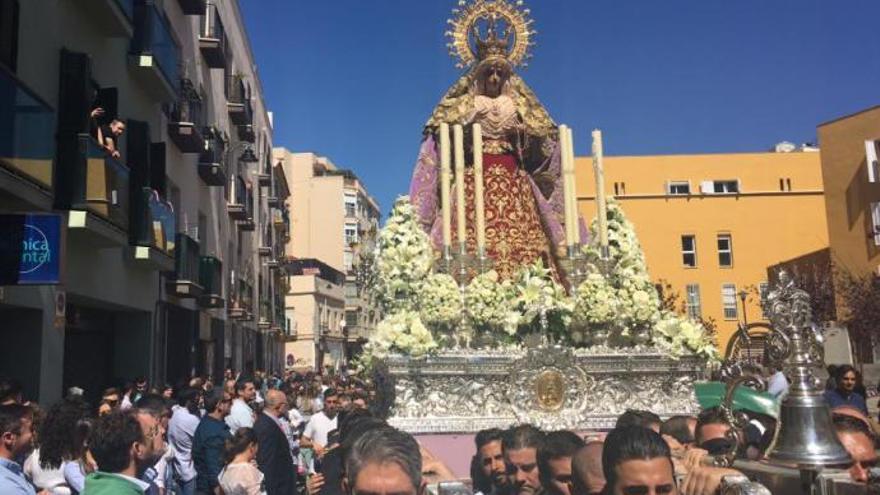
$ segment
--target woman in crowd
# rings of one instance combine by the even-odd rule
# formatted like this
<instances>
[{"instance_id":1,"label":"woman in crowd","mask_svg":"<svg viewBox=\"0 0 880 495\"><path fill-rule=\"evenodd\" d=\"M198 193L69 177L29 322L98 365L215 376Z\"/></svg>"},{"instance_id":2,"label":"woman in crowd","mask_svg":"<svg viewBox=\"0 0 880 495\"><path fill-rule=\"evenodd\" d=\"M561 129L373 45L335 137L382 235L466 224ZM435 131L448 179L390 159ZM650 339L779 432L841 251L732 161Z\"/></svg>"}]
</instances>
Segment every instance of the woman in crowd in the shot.
<instances>
[{"instance_id":1,"label":"woman in crowd","mask_svg":"<svg viewBox=\"0 0 880 495\"><path fill-rule=\"evenodd\" d=\"M83 488L86 469L78 465L85 450L85 440L89 429L90 407L81 397L68 397L50 408L39 430L39 444L26 461L23 469L38 489L45 490L54 495L67 495L80 492Z\"/></svg>"},{"instance_id":2,"label":"woman in crowd","mask_svg":"<svg viewBox=\"0 0 880 495\"><path fill-rule=\"evenodd\" d=\"M225 495L260 495L265 493L262 487L263 475L255 464L255 460L258 447L254 431L250 428L243 427L238 429L234 435L226 441L225 451L227 464L219 475L219 481Z\"/></svg>"}]
</instances>

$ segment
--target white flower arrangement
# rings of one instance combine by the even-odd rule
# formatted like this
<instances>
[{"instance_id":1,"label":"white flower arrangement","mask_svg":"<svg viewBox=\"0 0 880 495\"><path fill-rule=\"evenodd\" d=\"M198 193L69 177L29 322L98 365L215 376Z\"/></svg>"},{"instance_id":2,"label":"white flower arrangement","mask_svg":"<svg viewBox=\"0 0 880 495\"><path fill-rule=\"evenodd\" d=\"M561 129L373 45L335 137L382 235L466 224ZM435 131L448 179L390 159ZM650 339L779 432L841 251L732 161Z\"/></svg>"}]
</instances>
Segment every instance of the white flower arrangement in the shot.
<instances>
[{"instance_id":1,"label":"white flower arrangement","mask_svg":"<svg viewBox=\"0 0 880 495\"><path fill-rule=\"evenodd\" d=\"M406 195L396 201L386 225L379 234L373 274L375 293L387 316L379 324L365 348L361 363L366 365L391 353L400 353L415 357L424 356L443 346L470 342L472 329L488 338L481 340L495 346L514 343L546 321L549 333L557 336L559 342L579 346L605 342L598 334L618 336L612 345L629 345L646 342L648 336L655 347L673 356L695 354L710 360L718 358L718 352L711 337L701 325L669 312L661 312L659 295L649 276L642 251L633 227L613 197L608 203L609 260L600 259L598 246L590 245L583 248L592 271L569 297L540 260L521 269L513 279L500 281L497 272L491 271L475 276L464 289L464 295L452 275L432 272L435 254L429 239L416 220L415 212ZM592 222L593 238L597 238L596 224Z\"/></svg>"},{"instance_id":2,"label":"white flower arrangement","mask_svg":"<svg viewBox=\"0 0 880 495\"><path fill-rule=\"evenodd\" d=\"M618 292L610 285L605 277L598 273L591 273L576 291L574 315L576 321L590 328L597 327L606 327L612 325L619 312L620 302L618 298Z\"/></svg>"},{"instance_id":3,"label":"white flower arrangement","mask_svg":"<svg viewBox=\"0 0 880 495\"><path fill-rule=\"evenodd\" d=\"M519 323L520 327L528 327L540 322L542 314L546 317L550 332L564 337L567 329L571 322L571 317L574 307L574 301L566 295L564 288L552 279L549 268L545 268L541 259L530 265L525 267L518 272L514 286L514 296L512 308L521 315Z\"/></svg>"},{"instance_id":4,"label":"white flower arrangement","mask_svg":"<svg viewBox=\"0 0 880 495\"><path fill-rule=\"evenodd\" d=\"M414 309L415 297L420 291L424 282L430 273L434 259L434 253L429 239L418 223L408 196L401 196L396 201L390 216L385 226L378 235L377 250L375 262L376 278L376 292L380 303L385 312L390 313L401 310Z\"/></svg>"},{"instance_id":5,"label":"white flower arrangement","mask_svg":"<svg viewBox=\"0 0 880 495\"><path fill-rule=\"evenodd\" d=\"M497 272L491 270L473 278L466 288L465 293L465 310L470 321L477 331L485 333L491 333L499 330L510 336L515 335L518 327L521 315L511 307L514 296L513 284L508 280L500 281Z\"/></svg>"},{"instance_id":6,"label":"white flower arrangement","mask_svg":"<svg viewBox=\"0 0 880 495\"><path fill-rule=\"evenodd\" d=\"M458 284L452 276L442 273L431 273L427 278L420 291L417 295L421 318L426 325L440 329L450 330L458 324L462 317L462 295Z\"/></svg>"},{"instance_id":7,"label":"white flower arrangement","mask_svg":"<svg viewBox=\"0 0 880 495\"><path fill-rule=\"evenodd\" d=\"M679 357L684 354L695 354L711 361L719 361L719 355L716 344L701 324L667 311L653 327L652 336L653 343L660 349L675 357Z\"/></svg>"},{"instance_id":8,"label":"white flower arrangement","mask_svg":"<svg viewBox=\"0 0 880 495\"><path fill-rule=\"evenodd\" d=\"M432 334L425 325L417 312L405 310L387 316L378 324L370 340L364 347L360 362L367 367L376 360L380 360L395 352L405 354L416 358L425 356L436 349L438 345Z\"/></svg>"}]
</instances>

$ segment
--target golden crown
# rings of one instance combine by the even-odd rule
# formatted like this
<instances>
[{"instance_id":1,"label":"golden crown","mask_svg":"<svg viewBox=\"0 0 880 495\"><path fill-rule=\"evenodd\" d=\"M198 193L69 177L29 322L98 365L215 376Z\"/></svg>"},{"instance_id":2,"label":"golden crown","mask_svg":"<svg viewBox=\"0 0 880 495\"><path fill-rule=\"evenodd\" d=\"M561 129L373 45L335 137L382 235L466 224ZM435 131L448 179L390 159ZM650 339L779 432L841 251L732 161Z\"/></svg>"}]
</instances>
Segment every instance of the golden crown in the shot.
<instances>
[{"instance_id":1,"label":"golden crown","mask_svg":"<svg viewBox=\"0 0 880 495\"><path fill-rule=\"evenodd\" d=\"M460 0L457 8L453 9L453 18L447 21L452 27L445 34L451 39L447 45L451 55L458 59L457 67L464 68L491 58L504 58L513 66L527 66L526 60L531 57L529 50L534 44L533 37L537 32L529 28L533 21L529 18L530 10L523 7L523 1L519 0L514 3L508 0ZM485 29L481 29L481 24L485 24Z\"/></svg>"}]
</instances>

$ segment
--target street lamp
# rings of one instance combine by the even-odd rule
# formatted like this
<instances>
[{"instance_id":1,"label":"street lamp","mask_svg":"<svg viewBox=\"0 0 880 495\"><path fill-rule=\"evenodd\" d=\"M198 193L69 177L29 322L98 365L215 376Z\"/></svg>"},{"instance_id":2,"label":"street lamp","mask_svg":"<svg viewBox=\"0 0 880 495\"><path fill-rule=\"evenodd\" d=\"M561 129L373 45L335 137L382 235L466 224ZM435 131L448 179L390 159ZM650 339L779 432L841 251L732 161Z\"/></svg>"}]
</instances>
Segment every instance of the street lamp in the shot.
<instances>
[{"instance_id":1,"label":"street lamp","mask_svg":"<svg viewBox=\"0 0 880 495\"><path fill-rule=\"evenodd\" d=\"M742 304L743 324L743 334L745 338L746 346L746 350L747 362L751 365L751 346L750 337L748 334L748 325L746 309L746 301L748 293L745 289L741 289L738 294Z\"/></svg>"}]
</instances>

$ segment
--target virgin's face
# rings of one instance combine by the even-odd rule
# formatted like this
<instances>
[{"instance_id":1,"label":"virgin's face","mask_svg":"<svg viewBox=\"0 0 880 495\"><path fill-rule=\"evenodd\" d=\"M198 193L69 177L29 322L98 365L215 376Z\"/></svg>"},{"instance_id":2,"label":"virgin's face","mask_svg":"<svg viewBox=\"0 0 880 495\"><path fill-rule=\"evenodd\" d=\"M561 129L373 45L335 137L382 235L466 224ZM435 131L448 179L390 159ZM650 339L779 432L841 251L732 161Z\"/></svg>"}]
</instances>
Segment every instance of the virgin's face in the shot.
<instances>
[{"instance_id":1,"label":"virgin's face","mask_svg":"<svg viewBox=\"0 0 880 495\"><path fill-rule=\"evenodd\" d=\"M509 80L510 73L505 64L499 63L493 63L485 68L482 75L484 83L485 96L494 97L500 96L503 85Z\"/></svg>"}]
</instances>

